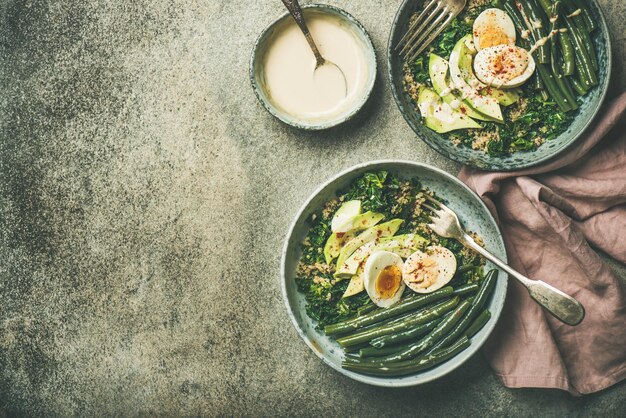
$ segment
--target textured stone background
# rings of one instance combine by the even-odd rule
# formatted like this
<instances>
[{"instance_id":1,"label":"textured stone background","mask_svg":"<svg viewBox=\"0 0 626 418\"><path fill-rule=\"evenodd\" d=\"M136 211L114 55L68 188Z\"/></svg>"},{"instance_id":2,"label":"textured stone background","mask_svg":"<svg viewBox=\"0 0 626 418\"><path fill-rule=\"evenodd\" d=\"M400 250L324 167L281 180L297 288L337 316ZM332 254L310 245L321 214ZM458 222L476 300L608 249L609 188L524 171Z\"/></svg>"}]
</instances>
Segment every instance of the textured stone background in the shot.
<instances>
[{"instance_id":1,"label":"textured stone background","mask_svg":"<svg viewBox=\"0 0 626 418\"><path fill-rule=\"evenodd\" d=\"M285 232L297 208L318 183L352 164L382 157L416 159L455 172L458 167L436 154L414 136L395 106L381 68L373 100L358 118L345 126L322 133L303 133L286 127L269 116L254 99L247 76L249 53L259 32L284 9L278 0L250 1L1 1L0 60L0 407L6 414L65 415L221 414L226 415L344 415L367 416L426 413L453 415L616 415L624 410L625 384L579 400L557 391L504 389L479 355L458 371L436 383L419 388L383 390L352 382L322 364L298 338L286 314L279 290L279 255ZM351 11L369 29L379 56L383 57L389 28L399 1L339 0L330 2ZM626 8L620 0L601 0L614 38L615 88L624 89Z\"/></svg>"}]
</instances>

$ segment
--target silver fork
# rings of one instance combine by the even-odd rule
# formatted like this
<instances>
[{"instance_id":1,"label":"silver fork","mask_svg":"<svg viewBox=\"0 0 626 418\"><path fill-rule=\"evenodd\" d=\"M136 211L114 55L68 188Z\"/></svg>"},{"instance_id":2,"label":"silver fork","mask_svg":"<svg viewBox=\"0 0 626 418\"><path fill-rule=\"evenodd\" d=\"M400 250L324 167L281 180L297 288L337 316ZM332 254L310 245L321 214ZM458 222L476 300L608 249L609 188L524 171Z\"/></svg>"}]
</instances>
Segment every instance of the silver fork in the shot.
<instances>
[{"instance_id":1,"label":"silver fork","mask_svg":"<svg viewBox=\"0 0 626 418\"><path fill-rule=\"evenodd\" d=\"M442 203L432 198L426 197L432 204L423 203L422 205L434 213L431 219L432 223L428 225L436 234L446 238L452 238L457 240L465 246L475 251L521 282L528 290L531 297L556 318L569 325L576 325L581 322L585 314L584 308L579 301L543 281L530 279L516 271L494 255L476 243L472 237L464 231L456 214Z\"/></svg>"},{"instance_id":2,"label":"silver fork","mask_svg":"<svg viewBox=\"0 0 626 418\"><path fill-rule=\"evenodd\" d=\"M431 0L424 8L418 17L413 21L404 35L396 46L396 50L401 48L400 53L408 61L413 61L443 30L461 11L465 7L467 0Z\"/></svg>"}]
</instances>

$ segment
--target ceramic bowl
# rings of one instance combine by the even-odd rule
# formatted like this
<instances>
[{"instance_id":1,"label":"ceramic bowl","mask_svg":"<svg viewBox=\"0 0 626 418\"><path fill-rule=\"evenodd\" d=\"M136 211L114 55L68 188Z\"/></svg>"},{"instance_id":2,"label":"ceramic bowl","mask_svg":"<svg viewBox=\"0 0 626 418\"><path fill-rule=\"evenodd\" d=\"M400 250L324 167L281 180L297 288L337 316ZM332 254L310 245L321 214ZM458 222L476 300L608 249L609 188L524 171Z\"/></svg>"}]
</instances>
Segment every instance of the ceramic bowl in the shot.
<instances>
[{"instance_id":1,"label":"ceramic bowl","mask_svg":"<svg viewBox=\"0 0 626 418\"><path fill-rule=\"evenodd\" d=\"M402 179L419 178L423 185L432 189L440 196L447 200L448 204L458 215L465 227L483 238L486 248L503 260L507 260L504 244L496 223L486 207L474 192L450 174L429 165L406 161L375 161L354 166L336 175L319 187L304 204L296 216L289 230L282 254L282 292L289 316L302 339L318 357L335 370L355 380L378 386L397 387L418 385L435 380L454 370L470 358L481 346L492 331L502 310L505 299L507 284L507 278L504 272L499 272L496 287L487 305L493 316L483 329L472 338L470 347L448 361L428 370L413 375L401 377L376 377L365 375L342 369L341 364L344 354L337 343L316 329L316 322L306 315L304 296L298 292L295 280L295 272L300 258L301 244L309 228L308 221L313 214L320 214L325 202L335 197L349 186L352 181L366 172L384 170L396 174ZM490 269L495 267L488 263L486 268Z\"/></svg>"},{"instance_id":2,"label":"ceramic bowl","mask_svg":"<svg viewBox=\"0 0 626 418\"><path fill-rule=\"evenodd\" d=\"M599 67L598 75L599 84L587 93L572 123L567 130L556 138L546 142L534 151L520 151L507 156L490 156L485 152L465 147L457 147L441 135L424 126L416 106L410 97L403 89L403 60L394 48L406 31L409 19L420 3L413 0L404 0L398 10L391 29L388 45L388 72L395 100L406 121L419 137L431 147L446 157L461 163L485 170L496 171L510 171L537 165L553 158L575 144L589 126L599 110L607 92L611 69L611 49L608 29L604 17L596 0L587 1L598 23L598 29L592 34L598 57Z\"/></svg>"},{"instance_id":3,"label":"ceramic bowl","mask_svg":"<svg viewBox=\"0 0 626 418\"><path fill-rule=\"evenodd\" d=\"M363 26L352 16L344 10L329 5L319 4L302 5L304 17L311 13L326 13L338 16L347 27L351 29L354 36L363 49L367 64L367 81L361 96L354 100L348 109L330 119L322 121L311 121L291 115L273 103L266 89L263 67L263 60L273 34L278 27L288 19L293 19L288 12L284 14L269 25L261 34L255 43L250 62L250 80L256 96L264 108L272 115L287 124L300 129L311 130L317 130L326 129L338 125L351 119L362 108L369 98L375 82L377 70L376 58L374 48L370 38Z\"/></svg>"}]
</instances>

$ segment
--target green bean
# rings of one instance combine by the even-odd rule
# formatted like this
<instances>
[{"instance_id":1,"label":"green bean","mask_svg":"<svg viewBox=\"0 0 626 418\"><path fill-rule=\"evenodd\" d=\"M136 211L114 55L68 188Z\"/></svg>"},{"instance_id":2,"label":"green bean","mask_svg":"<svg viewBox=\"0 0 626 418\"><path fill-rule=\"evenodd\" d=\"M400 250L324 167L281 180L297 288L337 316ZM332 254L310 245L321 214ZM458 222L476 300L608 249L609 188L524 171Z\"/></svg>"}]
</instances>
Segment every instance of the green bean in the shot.
<instances>
[{"instance_id":1,"label":"green bean","mask_svg":"<svg viewBox=\"0 0 626 418\"><path fill-rule=\"evenodd\" d=\"M544 25L546 24L545 19L543 19L539 7L535 4L533 0L526 0L520 1L516 0L515 2L519 10L525 18L526 25L533 35L534 42L537 43L547 36ZM549 45L546 43L541 45L536 49L537 55L537 61L542 64L549 63Z\"/></svg>"},{"instance_id":2,"label":"green bean","mask_svg":"<svg viewBox=\"0 0 626 418\"><path fill-rule=\"evenodd\" d=\"M517 30L520 34L518 41L522 47L528 49L529 45L527 40L521 36L522 32L526 26L521 15L519 10L518 10L514 0L506 0L503 4L503 8L511 18Z\"/></svg>"},{"instance_id":3,"label":"green bean","mask_svg":"<svg viewBox=\"0 0 626 418\"><path fill-rule=\"evenodd\" d=\"M413 317L418 314L422 310L417 310L402 314L396 317L392 317L373 324L367 325L353 332L346 334L344 334L341 336L352 335L357 332L360 333L365 332L384 326L393 325L404 321ZM428 307L422 309L427 309L431 307L437 306L444 302L440 302ZM368 346L369 344L365 342L364 346ZM386 308L380 308L380 310L384 310Z\"/></svg>"},{"instance_id":4,"label":"green bean","mask_svg":"<svg viewBox=\"0 0 626 418\"><path fill-rule=\"evenodd\" d=\"M393 363L411 359L428 349L450 332L470 307L469 301L463 301L449 314L427 335L415 343L411 344L404 350L396 354L376 359L369 360L369 362L382 363ZM368 362L366 359L361 362Z\"/></svg>"},{"instance_id":5,"label":"green bean","mask_svg":"<svg viewBox=\"0 0 626 418\"><path fill-rule=\"evenodd\" d=\"M562 87L562 91L564 91L565 95L568 99L568 101L572 103L572 110L574 110L578 108L578 104L576 100L576 95L574 91L571 86L569 78L565 76L560 76L560 80Z\"/></svg>"},{"instance_id":6,"label":"green bean","mask_svg":"<svg viewBox=\"0 0 626 418\"><path fill-rule=\"evenodd\" d=\"M575 64L573 48L569 33L565 31L563 32L559 32L558 37L559 44L564 62L563 67L563 75L573 75L575 68ZM559 1L553 3L552 0L538 0L538 3L544 11L546 15L551 16L558 19L559 15L561 2ZM565 20L565 17L561 18Z\"/></svg>"},{"instance_id":7,"label":"green bean","mask_svg":"<svg viewBox=\"0 0 626 418\"><path fill-rule=\"evenodd\" d=\"M585 23L583 16L580 14L572 16L578 10L577 6L570 1L565 3L565 7L570 17L566 17L565 20L569 20L573 21L575 27L582 38L584 46L588 54L594 69L594 70L598 71L598 64L594 46L593 45L590 35Z\"/></svg>"},{"instance_id":8,"label":"green bean","mask_svg":"<svg viewBox=\"0 0 626 418\"><path fill-rule=\"evenodd\" d=\"M530 49L530 44L529 40L522 37L522 33L525 31L526 25L523 18L520 13L518 9L514 0L506 0L503 4L504 9L509 15L514 23L514 25L520 35L518 38L518 42L521 47L528 50ZM541 89L544 87L541 84L541 78L537 82Z\"/></svg>"},{"instance_id":9,"label":"green bean","mask_svg":"<svg viewBox=\"0 0 626 418\"><path fill-rule=\"evenodd\" d=\"M561 52L563 59L563 74L567 76L574 74L575 70L575 54L573 50L572 42L570 36L569 32L560 32L558 36Z\"/></svg>"},{"instance_id":10,"label":"green bean","mask_svg":"<svg viewBox=\"0 0 626 418\"><path fill-rule=\"evenodd\" d=\"M363 344L346 347L343 348L345 353L351 353L357 355L358 355L359 351L360 350L369 346L368 342Z\"/></svg>"},{"instance_id":11,"label":"green bean","mask_svg":"<svg viewBox=\"0 0 626 418\"><path fill-rule=\"evenodd\" d=\"M550 95L554 100L562 111L567 111L577 109L578 105L574 94L568 80L564 78L560 67L561 55L556 43L557 41L553 35L550 39L550 72L539 64L537 70L539 76L543 81ZM562 65L569 75L572 73L575 65L572 52L571 43L565 31L560 33L563 37L559 36L559 44L565 52L568 60ZM550 0L538 0L537 8L541 7L546 14L552 16L552 19L557 19L560 2L558 1L553 4ZM543 22L546 23L546 19L542 16ZM556 30L554 25L551 31ZM538 12L537 15L542 12Z\"/></svg>"},{"instance_id":12,"label":"green bean","mask_svg":"<svg viewBox=\"0 0 626 418\"><path fill-rule=\"evenodd\" d=\"M344 359L347 359L349 361L351 359L358 359L359 354L355 352L351 352L353 353L347 353L344 355Z\"/></svg>"},{"instance_id":13,"label":"green bean","mask_svg":"<svg viewBox=\"0 0 626 418\"><path fill-rule=\"evenodd\" d=\"M544 13L549 16L552 14L552 10L554 5L553 0L538 0L538 2L539 6L543 9Z\"/></svg>"},{"instance_id":14,"label":"green bean","mask_svg":"<svg viewBox=\"0 0 626 418\"><path fill-rule=\"evenodd\" d=\"M486 274L481 283L480 288L477 294L472 302L472 306L478 306L482 307L486 304L488 299L496 285L498 276L498 269L492 269Z\"/></svg>"},{"instance_id":15,"label":"green bean","mask_svg":"<svg viewBox=\"0 0 626 418\"><path fill-rule=\"evenodd\" d=\"M371 330L377 328L381 326L393 325L404 321L409 320L415 316L420 314L423 310L434 308L445 303L447 301L445 300L439 302L425 307L420 310L411 311L400 315L401 316L394 317L375 323L366 326L362 328L359 328L357 332L362 332ZM382 310L386 308L381 308ZM349 335L354 333L350 333Z\"/></svg>"},{"instance_id":16,"label":"green bean","mask_svg":"<svg viewBox=\"0 0 626 418\"><path fill-rule=\"evenodd\" d=\"M481 284L481 287L472 304L465 314L451 332L438 342L426 352L426 356L440 348L447 346L461 336L465 332L467 328L471 326L475 318L480 314L484 307L495 286L497 279L498 271L494 269L486 274Z\"/></svg>"},{"instance_id":17,"label":"green bean","mask_svg":"<svg viewBox=\"0 0 626 418\"><path fill-rule=\"evenodd\" d=\"M570 109L565 102L565 99L556 84L552 73L548 69L543 67L544 64L537 63L536 67L537 71L536 75L540 78L546 90L562 111L566 111ZM520 35L524 31L526 26L519 10L513 0L509 0L504 3L504 9L513 21ZM520 45L525 48L528 48L528 42L520 36ZM544 91L541 96L545 98ZM535 51L535 56L537 51Z\"/></svg>"},{"instance_id":18,"label":"green bean","mask_svg":"<svg viewBox=\"0 0 626 418\"><path fill-rule=\"evenodd\" d=\"M459 276L464 274L475 269L479 267L473 264L467 264L460 266L457 270L454 276Z\"/></svg>"},{"instance_id":19,"label":"green bean","mask_svg":"<svg viewBox=\"0 0 626 418\"><path fill-rule=\"evenodd\" d=\"M401 321L415 314L417 312L409 312L396 317L389 318L379 322L364 326L355 331L351 333L358 332L364 332L384 325L388 325L396 323ZM346 333L342 335L347 335Z\"/></svg>"},{"instance_id":20,"label":"green bean","mask_svg":"<svg viewBox=\"0 0 626 418\"><path fill-rule=\"evenodd\" d=\"M559 32L559 40L566 64L565 75L569 75L573 74L573 67L576 62L572 62L574 57L581 63L589 62L593 68L597 69L597 60L588 32L586 35L582 33L579 28L581 21L573 21L565 15L573 10L572 5L566 2L564 6L565 10L561 13L560 19L565 25L567 31ZM551 14L555 4L560 2L553 3L553 0L537 0L546 14ZM595 75L586 71L583 81L589 88ZM582 24L582 29L587 30ZM578 48L584 48L584 51L580 50ZM556 16L560 13L554 13Z\"/></svg>"},{"instance_id":21,"label":"green bean","mask_svg":"<svg viewBox=\"0 0 626 418\"><path fill-rule=\"evenodd\" d=\"M375 338L369 343L375 347L365 347L359 350L360 357L379 356L384 356L395 353L403 349L405 349L408 344L402 344L398 345L399 342L403 342L412 339L425 333L433 329L442 319L437 319L425 324L416 326L410 330L403 332ZM471 303L473 302L474 298L468 298L467 301ZM408 338L398 338L399 335L406 335ZM381 339L384 343L380 343ZM353 347L347 347L348 349Z\"/></svg>"},{"instance_id":22,"label":"green bean","mask_svg":"<svg viewBox=\"0 0 626 418\"><path fill-rule=\"evenodd\" d=\"M591 32L597 29L597 25L596 21L591 14L590 10L589 10L588 6L584 0L574 0L574 2L581 11L581 15L585 23L585 26L588 32Z\"/></svg>"},{"instance_id":23,"label":"green bean","mask_svg":"<svg viewBox=\"0 0 626 418\"><path fill-rule=\"evenodd\" d=\"M569 106L571 111L578 108L575 96L565 76L561 74L560 56L559 52L556 48L556 40L554 37L550 39L552 47L551 50L551 64L552 72L555 78L556 83L566 100L566 102Z\"/></svg>"},{"instance_id":24,"label":"green bean","mask_svg":"<svg viewBox=\"0 0 626 418\"><path fill-rule=\"evenodd\" d=\"M569 18L565 18L564 20L566 28L571 36L572 43L574 47L575 56L579 66L581 69L581 80L587 88L598 84L597 76L595 72L592 59L589 52L592 46L586 44L583 36L576 22ZM595 53L592 54L595 58Z\"/></svg>"},{"instance_id":25,"label":"green bean","mask_svg":"<svg viewBox=\"0 0 626 418\"><path fill-rule=\"evenodd\" d=\"M415 314L415 312L409 312L398 317L392 318L387 319L380 322L368 325L358 329L357 331L353 331L352 333L357 332L363 332L371 330L384 325L390 325L401 321ZM347 334L341 334L344 335L350 335L351 333Z\"/></svg>"},{"instance_id":26,"label":"green bean","mask_svg":"<svg viewBox=\"0 0 626 418\"><path fill-rule=\"evenodd\" d=\"M389 356L410 348L416 341L395 345L387 344L383 347L372 346L371 342L380 337L376 337L371 339L368 343L362 343L358 344L359 350L358 349L360 360L353 357L347 359L347 361L352 361L361 362L364 357L384 357ZM433 327L425 332L427 333L433 329L454 312L447 311L442 313L440 318L436 318L428 323L437 321L434 328ZM354 352L356 351L351 348L355 346L341 346L346 351ZM405 331L400 331L399 333L387 334L382 336L390 336L397 335ZM431 309L439 309L444 305L441 303ZM358 339L369 341L364 337ZM352 337L356 335L353 334L347 337ZM364 333L359 333L360 335Z\"/></svg>"},{"instance_id":27,"label":"green bean","mask_svg":"<svg viewBox=\"0 0 626 418\"><path fill-rule=\"evenodd\" d=\"M439 318L424 324L421 324L402 332L394 334L381 336L373 339L370 341L370 345L379 348L396 344L403 342L412 340L419 336L424 334L433 329L442 320Z\"/></svg>"},{"instance_id":28,"label":"green bean","mask_svg":"<svg viewBox=\"0 0 626 418\"><path fill-rule=\"evenodd\" d=\"M369 303L365 305L364 305L359 308L357 312L357 316L361 316L367 313L377 309L377 306L373 303Z\"/></svg>"},{"instance_id":29,"label":"green bean","mask_svg":"<svg viewBox=\"0 0 626 418\"><path fill-rule=\"evenodd\" d=\"M473 337L476 333L482 329L484 325L488 322L491 317L490 311L486 309L482 312L466 330L465 335L469 338Z\"/></svg>"},{"instance_id":30,"label":"green bean","mask_svg":"<svg viewBox=\"0 0 626 418\"><path fill-rule=\"evenodd\" d=\"M359 358L372 357L381 357L390 355L399 352L409 346L407 345L401 345L395 346L380 348L371 347L365 347L359 350Z\"/></svg>"},{"instance_id":31,"label":"green bean","mask_svg":"<svg viewBox=\"0 0 626 418\"><path fill-rule=\"evenodd\" d=\"M581 27L580 32L582 36L584 44L591 60L592 65L595 71L598 71L599 67L598 66L597 55L592 41L589 33L585 27ZM579 23L579 25L583 25L583 23Z\"/></svg>"},{"instance_id":32,"label":"green bean","mask_svg":"<svg viewBox=\"0 0 626 418\"><path fill-rule=\"evenodd\" d=\"M418 360L422 358L426 358L443 350L446 348L451 346L466 338L470 341L470 338L463 334L459 338L455 340L450 344L445 347L440 348L436 350L433 350L431 354L423 354L413 359L401 361L399 362L389 363L385 364L389 367L398 368L409 365ZM382 365L382 363L378 363L378 365Z\"/></svg>"},{"instance_id":33,"label":"green bean","mask_svg":"<svg viewBox=\"0 0 626 418\"><path fill-rule=\"evenodd\" d=\"M573 87L576 91L579 96L584 96L587 92L588 91L578 77L570 77L570 83L571 81Z\"/></svg>"},{"instance_id":34,"label":"green bean","mask_svg":"<svg viewBox=\"0 0 626 418\"><path fill-rule=\"evenodd\" d=\"M418 308L447 297L451 295L453 291L452 287L447 286L432 293L415 297L408 298L394 306L380 311L376 310L362 316L349 320L326 326L324 331L328 335L335 335L344 334L384 320Z\"/></svg>"},{"instance_id":35,"label":"green bean","mask_svg":"<svg viewBox=\"0 0 626 418\"><path fill-rule=\"evenodd\" d=\"M550 61L552 76L558 89L558 94L555 99L563 111L574 110L578 108L575 97L568 82L561 74L560 61L560 54L557 45L557 40L554 35L557 34L556 29L556 22L561 3L560 1L556 1L551 8L541 9L547 5L545 0L527 0L536 16L540 18L543 25L547 25L549 21L553 23L549 31L551 35L543 39L549 39L549 43L550 47L548 52L550 56ZM538 6L541 2L542 6Z\"/></svg>"},{"instance_id":36,"label":"green bean","mask_svg":"<svg viewBox=\"0 0 626 418\"><path fill-rule=\"evenodd\" d=\"M476 283L470 283L472 284L467 284L454 288L453 293L454 295L463 296L475 293L478 289L479 289L480 285Z\"/></svg>"},{"instance_id":37,"label":"green bean","mask_svg":"<svg viewBox=\"0 0 626 418\"><path fill-rule=\"evenodd\" d=\"M472 344L467 337L464 336L451 346L435 352L428 356L401 363L377 365L370 365L344 362L342 365L343 368L357 372L380 376L398 376L412 374L425 369L433 367L446 361L455 356Z\"/></svg>"},{"instance_id":38,"label":"green bean","mask_svg":"<svg viewBox=\"0 0 626 418\"><path fill-rule=\"evenodd\" d=\"M537 70L540 76L544 82L545 86L550 95L554 100L562 111L566 112L571 109L565 98L556 84L554 76L546 64L537 64Z\"/></svg>"},{"instance_id":39,"label":"green bean","mask_svg":"<svg viewBox=\"0 0 626 418\"><path fill-rule=\"evenodd\" d=\"M538 74L535 71L535 75L534 73L531 83L533 83L531 85L533 89L539 91L544 90L544 86L542 81Z\"/></svg>"},{"instance_id":40,"label":"green bean","mask_svg":"<svg viewBox=\"0 0 626 418\"><path fill-rule=\"evenodd\" d=\"M388 325L383 325L379 327L338 338L337 342L344 347L355 345L367 342L377 337L407 330L417 325L426 323L438 318L454 308L459 304L460 298L457 296L452 299L443 302L430 308L427 308L409 317L405 320L400 322Z\"/></svg>"}]
</instances>

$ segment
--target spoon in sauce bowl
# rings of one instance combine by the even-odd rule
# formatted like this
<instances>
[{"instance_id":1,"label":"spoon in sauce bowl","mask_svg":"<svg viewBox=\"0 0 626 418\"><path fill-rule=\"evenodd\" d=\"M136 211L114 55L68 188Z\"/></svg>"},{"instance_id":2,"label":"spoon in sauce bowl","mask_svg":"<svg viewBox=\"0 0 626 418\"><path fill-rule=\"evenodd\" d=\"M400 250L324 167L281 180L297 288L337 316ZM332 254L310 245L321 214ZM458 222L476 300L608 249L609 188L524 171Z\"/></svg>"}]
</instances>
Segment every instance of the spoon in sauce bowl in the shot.
<instances>
[{"instance_id":1,"label":"spoon in sauce bowl","mask_svg":"<svg viewBox=\"0 0 626 418\"><path fill-rule=\"evenodd\" d=\"M317 85L321 86L320 92L326 96L331 96L339 100L347 96L347 82L346 77L342 70L334 63L324 58L319 51L308 28L303 16L302 10L299 4L298 0L281 0L284 4L298 25L305 37L315 57L315 66L313 72L314 79Z\"/></svg>"}]
</instances>

